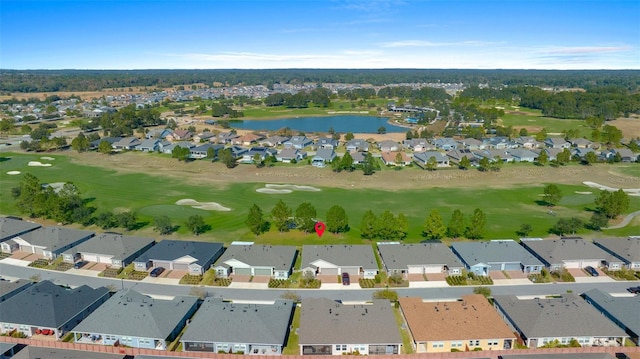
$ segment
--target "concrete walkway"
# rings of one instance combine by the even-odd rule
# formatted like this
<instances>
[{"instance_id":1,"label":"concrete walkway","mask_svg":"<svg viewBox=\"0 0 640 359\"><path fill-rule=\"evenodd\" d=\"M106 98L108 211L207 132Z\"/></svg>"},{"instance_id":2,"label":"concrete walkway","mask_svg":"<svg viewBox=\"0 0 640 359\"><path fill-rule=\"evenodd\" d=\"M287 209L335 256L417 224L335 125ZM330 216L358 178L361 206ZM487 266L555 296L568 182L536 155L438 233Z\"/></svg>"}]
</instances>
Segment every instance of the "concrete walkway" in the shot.
<instances>
[{"instance_id":1,"label":"concrete walkway","mask_svg":"<svg viewBox=\"0 0 640 359\"><path fill-rule=\"evenodd\" d=\"M28 261L12 258L6 258L1 261L3 262L11 265L24 267L28 267L31 262L32 261Z\"/></svg>"},{"instance_id":2,"label":"concrete walkway","mask_svg":"<svg viewBox=\"0 0 640 359\"><path fill-rule=\"evenodd\" d=\"M640 215L640 211L636 211L627 215L620 224L617 225L604 228L603 227L604 230L609 229L615 229L622 228L629 224L635 217Z\"/></svg>"},{"instance_id":3,"label":"concrete walkway","mask_svg":"<svg viewBox=\"0 0 640 359\"><path fill-rule=\"evenodd\" d=\"M409 283L409 288L442 288L449 287L449 286L446 281L412 281L410 282Z\"/></svg>"}]
</instances>

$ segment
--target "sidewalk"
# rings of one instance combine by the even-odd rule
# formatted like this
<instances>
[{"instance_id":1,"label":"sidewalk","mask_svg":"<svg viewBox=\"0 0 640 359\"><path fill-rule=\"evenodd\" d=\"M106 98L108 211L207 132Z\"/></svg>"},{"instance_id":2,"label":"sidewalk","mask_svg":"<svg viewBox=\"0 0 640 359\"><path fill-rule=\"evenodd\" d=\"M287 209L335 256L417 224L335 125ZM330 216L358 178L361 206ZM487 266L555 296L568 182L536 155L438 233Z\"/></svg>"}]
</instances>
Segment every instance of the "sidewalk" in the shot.
<instances>
[{"instance_id":1,"label":"sidewalk","mask_svg":"<svg viewBox=\"0 0 640 359\"><path fill-rule=\"evenodd\" d=\"M441 288L450 287L446 281L410 281L409 284L409 288Z\"/></svg>"},{"instance_id":2,"label":"sidewalk","mask_svg":"<svg viewBox=\"0 0 640 359\"><path fill-rule=\"evenodd\" d=\"M28 267L31 262L32 261L28 261L12 258L9 257L1 260L0 261L2 262L11 265L24 267Z\"/></svg>"}]
</instances>

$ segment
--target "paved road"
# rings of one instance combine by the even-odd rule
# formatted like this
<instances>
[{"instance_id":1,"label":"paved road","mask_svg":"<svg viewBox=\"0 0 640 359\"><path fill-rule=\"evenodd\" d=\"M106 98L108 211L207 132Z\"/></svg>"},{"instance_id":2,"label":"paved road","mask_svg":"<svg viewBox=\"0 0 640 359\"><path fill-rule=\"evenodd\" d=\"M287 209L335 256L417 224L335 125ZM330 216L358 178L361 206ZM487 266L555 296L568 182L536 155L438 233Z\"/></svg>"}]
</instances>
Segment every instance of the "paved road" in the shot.
<instances>
[{"instance_id":1,"label":"paved road","mask_svg":"<svg viewBox=\"0 0 640 359\"><path fill-rule=\"evenodd\" d=\"M92 287L107 286L112 286L116 288L133 288L138 291L153 296L165 296L188 295L192 289L191 286L151 283L96 277L91 277L51 271L28 267L22 267L0 262L0 275L5 277L28 278L36 276L41 280L50 280L57 284L74 287L86 284ZM302 298L313 297L324 297L345 302L370 300L377 289L315 289L311 290L253 289L218 287L206 287L207 295L238 301L272 301L276 299L281 299L283 294L289 292L294 292ZM525 285L505 286L491 286L492 294L497 295L503 295L507 294L540 296L565 293L570 289L575 293L581 293L594 288L598 288L611 293L626 293L626 287L640 285L640 281L626 282L590 283L529 284ZM400 296L418 296L423 298L436 300L458 298L462 295L472 293L474 287L446 287L444 288L399 288L395 289Z\"/></svg>"},{"instance_id":2,"label":"paved road","mask_svg":"<svg viewBox=\"0 0 640 359\"><path fill-rule=\"evenodd\" d=\"M636 211L627 215L620 224L617 225L604 228L603 227L604 230L609 229L616 229L624 227L630 223L633 218L640 215L640 211Z\"/></svg>"}]
</instances>

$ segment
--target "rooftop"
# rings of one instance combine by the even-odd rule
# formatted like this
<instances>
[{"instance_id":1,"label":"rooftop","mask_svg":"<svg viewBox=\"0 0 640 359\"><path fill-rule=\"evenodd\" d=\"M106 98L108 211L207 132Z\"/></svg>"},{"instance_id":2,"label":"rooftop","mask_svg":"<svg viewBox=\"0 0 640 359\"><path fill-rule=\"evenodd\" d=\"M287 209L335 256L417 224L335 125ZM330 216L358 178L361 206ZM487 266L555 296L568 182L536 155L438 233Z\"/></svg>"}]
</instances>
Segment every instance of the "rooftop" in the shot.
<instances>
[{"instance_id":1,"label":"rooftop","mask_svg":"<svg viewBox=\"0 0 640 359\"><path fill-rule=\"evenodd\" d=\"M321 260L337 266L354 266L358 265L364 268L371 269L378 268L374 255L373 248L369 245L326 245L322 246L314 245L304 245L302 251L302 264L301 268L306 268L313 265L314 262Z\"/></svg>"},{"instance_id":2,"label":"rooftop","mask_svg":"<svg viewBox=\"0 0 640 359\"><path fill-rule=\"evenodd\" d=\"M463 265L453 253L448 246L442 243L421 243L419 244L386 244L378 246L378 250L387 269L405 269L409 266L414 265L432 264L435 265L445 265L451 268L458 267L462 269Z\"/></svg>"},{"instance_id":3,"label":"rooftop","mask_svg":"<svg viewBox=\"0 0 640 359\"><path fill-rule=\"evenodd\" d=\"M593 289L583 293L583 296L587 302L594 303L629 329L637 335L640 335L640 296L626 297L615 297L598 289Z\"/></svg>"},{"instance_id":4,"label":"rooftop","mask_svg":"<svg viewBox=\"0 0 640 359\"><path fill-rule=\"evenodd\" d=\"M452 243L452 247L462 258L470 267L481 262L487 264L498 262L518 262L524 265L530 265L543 266L542 262L515 241L511 240L497 240L493 241L471 242L462 242Z\"/></svg>"},{"instance_id":5,"label":"rooftop","mask_svg":"<svg viewBox=\"0 0 640 359\"><path fill-rule=\"evenodd\" d=\"M226 261L235 260L250 266L272 267L276 270L290 270L293 265L297 250L295 246L250 245L230 245L225 251L223 255L216 261L216 266L230 266Z\"/></svg>"},{"instance_id":6,"label":"rooftop","mask_svg":"<svg viewBox=\"0 0 640 359\"><path fill-rule=\"evenodd\" d=\"M555 240L523 241L522 243L529 248L550 265L561 263L566 260L580 260L584 259L599 260L611 259L611 255L607 253L602 249L596 246L591 242L586 241L582 239L557 239Z\"/></svg>"}]
</instances>

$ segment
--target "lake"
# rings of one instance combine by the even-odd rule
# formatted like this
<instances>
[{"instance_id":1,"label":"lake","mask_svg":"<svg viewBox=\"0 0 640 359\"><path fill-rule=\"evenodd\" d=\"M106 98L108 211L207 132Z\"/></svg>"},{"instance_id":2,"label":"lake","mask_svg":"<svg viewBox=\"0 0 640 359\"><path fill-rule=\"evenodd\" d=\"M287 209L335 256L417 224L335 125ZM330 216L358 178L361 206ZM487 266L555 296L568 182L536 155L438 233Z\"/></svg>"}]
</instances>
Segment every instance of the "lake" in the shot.
<instances>
[{"instance_id":1,"label":"lake","mask_svg":"<svg viewBox=\"0 0 640 359\"><path fill-rule=\"evenodd\" d=\"M305 132L328 132L331 127L337 132L342 133L352 132L353 133L377 133L379 127L384 126L387 132L406 132L407 128L392 125L387 122L387 118L371 116L337 115L339 116L317 117L304 117L284 119L266 120L233 120L229 121L230 126L237 129L258 130L276 130L287 127L293 130Z\"/></svg>"}]
</instances>

